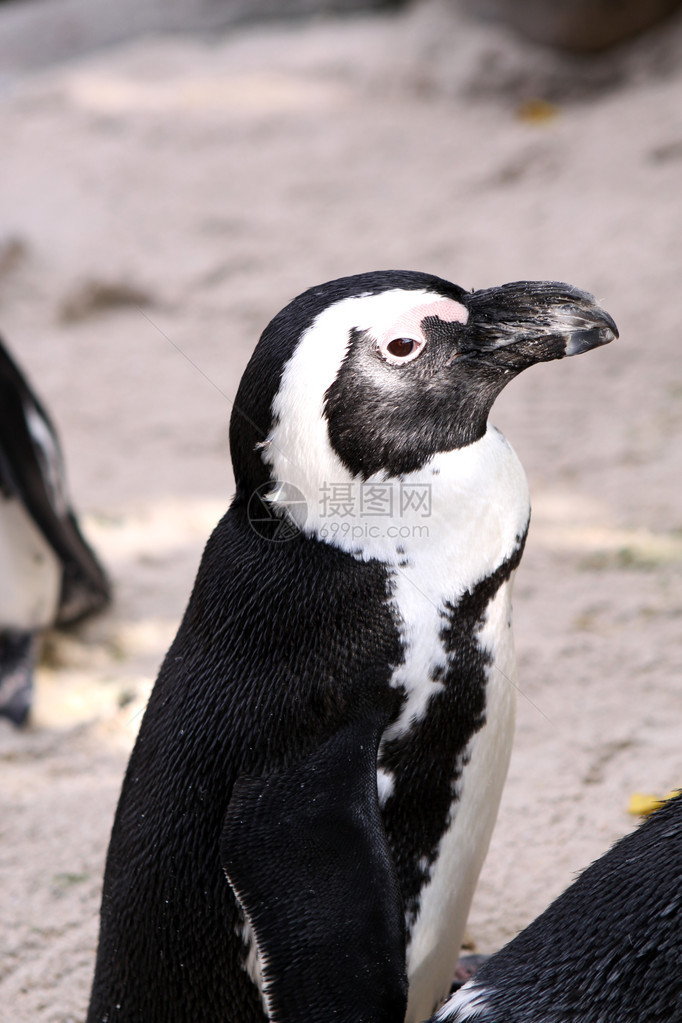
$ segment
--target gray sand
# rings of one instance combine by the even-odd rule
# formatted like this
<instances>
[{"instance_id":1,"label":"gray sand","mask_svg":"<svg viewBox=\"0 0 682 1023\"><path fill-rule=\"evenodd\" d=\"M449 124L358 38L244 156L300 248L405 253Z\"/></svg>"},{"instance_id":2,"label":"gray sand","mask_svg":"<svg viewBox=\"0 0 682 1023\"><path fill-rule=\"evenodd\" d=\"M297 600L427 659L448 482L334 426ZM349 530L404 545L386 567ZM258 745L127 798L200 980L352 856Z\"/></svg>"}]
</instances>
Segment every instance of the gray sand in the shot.
<instances>
[{"instance_id":1,"label":"gray sand","mask_svg":"<svg viewBox=\"0 0 682 1023\"><path fill-rule=\"evenodd\" d=\"M529 476L534 512L527 552L516 581L515 614L521 691L516 745L502 808L469 922L470 938L482 952L495 949L534 917L580 870L635 824L626 807L633 791L662 793L682 783L680 700L682 585L680 286L682 278L682 23L679 19L570 85L564 67L491 27L471 25L443 4L426 2L402 14L244 29L218 38L152 37L27 77L0 95L0 325L61 427L75 503L117 586L113 611L68 637L52 637L46 646L32 728L20 735L0 721L3 782L0 798L0 1019L9 1023L82 1023L91 979L103 861L121 776L154 675L186 602L204 540L232 494L226 436L231 403L242 368L267 320L294 294L325 279L379 267L426 269L475 289L522 278L565 280L593 292L619 323L621 340L578 359L534 367L504 392L492 416L519 453ZM526 102L551 96L553 107Z\"/></svg>"}]
</instances>

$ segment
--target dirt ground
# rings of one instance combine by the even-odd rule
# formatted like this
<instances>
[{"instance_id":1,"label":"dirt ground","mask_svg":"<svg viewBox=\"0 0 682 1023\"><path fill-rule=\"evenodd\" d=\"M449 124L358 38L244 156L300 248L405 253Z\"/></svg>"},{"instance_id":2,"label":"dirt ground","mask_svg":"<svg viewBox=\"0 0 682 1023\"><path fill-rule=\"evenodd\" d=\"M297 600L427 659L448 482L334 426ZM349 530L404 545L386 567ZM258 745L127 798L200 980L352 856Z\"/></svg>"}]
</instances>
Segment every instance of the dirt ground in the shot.
<instances>
[{"instance_id":1,"label":"dirt ground","mask_svg":"<svg viewBox=\"0 0 682 1023\"><path fill-rule=\"evenodd\" d=\"M32 726L20 734L0 721L0 1019L9 1023L83 1023L93 965L103 861L121 777L151 682L185 605L203 543L232 494L226 429L241 370L266 322L293 294L333 276L387 267L423 268L475 289L522 278L565 280L595 293L620 326L620 341L580 358L532 368L502 394L493 415L526 466L533 499L531 534L514 593L520 680L518 733L500 817L470 917L469 931L479 950L492 951L530 921L579 871L636 823L626 810L633 791L663 793L682 783L682 583L680 285L682 278L682 22L679 18L621 53L589 65L559 61L490 26L469 24L452 6L429 0L392 15L271 25L212 37L151 37L56 68L3 82L0 98L0 327L60 425L74 499L117 588L112 611L69 635L47 639Z\"/></svg>"}]
</instances>

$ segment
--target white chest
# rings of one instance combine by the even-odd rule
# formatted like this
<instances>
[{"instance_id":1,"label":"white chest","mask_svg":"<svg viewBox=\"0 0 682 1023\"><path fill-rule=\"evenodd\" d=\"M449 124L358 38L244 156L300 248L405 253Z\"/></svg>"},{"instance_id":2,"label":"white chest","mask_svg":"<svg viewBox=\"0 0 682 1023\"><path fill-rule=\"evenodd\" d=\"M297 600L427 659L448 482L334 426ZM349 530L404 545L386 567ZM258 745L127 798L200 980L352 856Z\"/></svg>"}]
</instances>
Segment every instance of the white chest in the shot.
<instances>
[{"instance_id":1,"label":"white chest","mask_svg":"<svg viewBox=\"0 0 682 1023\"><path fill-rule=\"evenodd\" d=\"M495 575L515 554L528 525L529 501L525 477L516 456L498 432L490 429L481 442L480 460L472 449L434 458L433 499L428 532L403 536L402 559L393 570L393 600L406 653L391 682L405 694L401 713L384 735L379 755L378 790L389 828L392 822L390 802L395 796L406 814L412 813L404 779L415 768L408 762L413 748L421 771L429 759L424 747L435 736L434 747L448 749L448 738L442 734L452 725L461 729L462 721L448 721L442 708L450 708L457 718L458 694L450 690L461 684L471 687L473 678L460 680L457 637L448 634L448 615L456 620L462 607L462 628L472 630L467 640L481 660L479 685L484 691L484 725L473 728L465 748L457 754L450 805L436 849L415 858L415 884L420 886L418 912L407 912L410 929L407 964L410 987L407 1023L426 1018L449 989L473 893L490 840L509 763L514 727L516 678L511 616L512 576L495 585ZM402 743L403 762L386 763L383 752ZM465 609L476 603L476 622L468 622ZM426 719L440 715L437 734ZM419 791L414 799L429 798ZM429 765L437 779L436 765ZM490 598L485 592L490 580Z\"/></svg>"},{"instance_id":2,"label":"white chest","mask_svg":"<svg viewBox=\"0 0 682 1023\"><path fill-rule=\"evenodd\" d=\"M420 893L419 912L411 927L407 958L409 997L406 1023L415 1023L428 1017L436 1005L449 991L475 887L488 848L511 755L515 716L517 681L511 625L511 599L512 581L510 577L488 605L483 624L477 635L477 643L490 657L485 670L485 723L471 737L459 759L462 766L447 822Z\"/></svg>"},{"instance_id":3,"label":"white chest","mask_svg":"<svg viewBox=\"0 0 682 1023\"><path fill-rule=\"evenodd\" d=\"M62 575L61 567L55 554L18 499L0 497L0 629L13 629L24 631L45 628L53 622L59 598Z\"/></svg>"},{"instance_id":4,"label":"white chest","mask_svg":"<svg viewBox=\"0 0 682 1023\"><path fill-rule=\"evenodd\" d=\"M476 881L486 854L508 766L514 725L515 671L511 626L511 579L508 574L486 598L484 585L515 555L528 524L530 509L527 483L520 462L505 438L490 425L482 439L466 447L435 455L418 471L393 480L375 476L364 482L350 476L321 433L315 460L281 458L282 438L276 436L269 457L276 476L298 488L306 498L306 511L299 505L291 512L299 528L364 560L376 559L386 565L392 585L392 602L405 656L390 680L403 696L401 711L381 740L377 781L389 839L402 848L414 840L402 884L412 895L407 899L410 936L407 961L410 993L406 1023L426 1018L448 991ZM440 713L440 729L448 732L447 709L457 702L456 637L447 640L448 614L478 593L479 608L468 638L474 658L480 658L477 685L485 706L456 755L450 749L452 776L438 778L437 747L443 736L437 734L431 759L429 728ZM434 775L440 809L431 835L421 839L413 835L412 816L432 797L429 789L411 793L409 778L424 782L422 765ZM395 746L401 754L388 755Z\"/></svg>"},{"instance_id":5,"label":"white chest","mask_svg":"<svg viewBox=\"0 0 682 1023\"><path fill-rule=\"evenodd\" d=\"M500 433L492 427L475 446L435 457L430 466L399 484L404 488L424 486L429 469L431 473L431 513L419 519L414 515L404 525L400 556L393 563L394 580L393 601L399 618L406 658L394 675L393 684L404 687L408 698L394 730L408 726L410 721L422 715L439 682L429 681L440 674L448 661L442 638L445 610L491 575L513 555L527 528L530 509L526 478L514 452ZM506 620L503 627L488 636L487 643L493 647L503 647L508 641ZM389 552L384 550L384 560L389 561Z\"/></svg>"}]
</instances>

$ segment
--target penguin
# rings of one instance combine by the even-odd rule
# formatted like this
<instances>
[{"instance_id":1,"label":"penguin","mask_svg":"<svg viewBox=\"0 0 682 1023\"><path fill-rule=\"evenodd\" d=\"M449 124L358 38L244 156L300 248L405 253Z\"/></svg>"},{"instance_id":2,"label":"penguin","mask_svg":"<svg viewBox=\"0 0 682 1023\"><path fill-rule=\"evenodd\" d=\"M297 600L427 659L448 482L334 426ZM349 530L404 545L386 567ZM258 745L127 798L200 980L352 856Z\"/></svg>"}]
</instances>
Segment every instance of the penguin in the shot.
<instances>
[{"instance_id":1,"label":"penguin","mask_svg":"<svg viewBox=\"0 0 682 1023\"><path fill-rule=\"evenodd\" d=\"M68 625L104 608L111 599L110 583L96 556L83 537L69 497L60 442L50 417L0 338L0 713L17 725L24 724L30 712L34 670L42 631L54 625Z\"/></svg>"},{"instance_id":2,"label":"penguin","mask_svg":"<svg viewBox=\"0 0 682 1023\"><path fill-rule=\"evenodd\" d=\"M523 549L530 513L528 485L516 454L487 418L495 398L512 378L534 363L575 355L614 340L617 326L589 294L562 283L522 282L471 292L435 276L413 271L376 271L328 282L296 297L265 329L240 382L231 419L230 444L237 491L232 504L208 541L186 611L153 689L123 783L105 867L98 948L88 1022L259 1023L270 1020L416 1021L426 1018L449 992L470 901L495 820L512 744L516 682L511 624L511 583Z\"/></svg>"},{"instance_id":3,"label":"penguin","mask_svg":"<svg viewBox=\"0 0 682 1023\"><path fill-rule=\"evenodd\" d=\"M589 867L538 918L478 970L475 977L450 998L429 1023L553 1023L557 1020L575 1020L584 1023L671 1023L682 1019L682 794L660 808Z\"/></svg>"}]
</instances>

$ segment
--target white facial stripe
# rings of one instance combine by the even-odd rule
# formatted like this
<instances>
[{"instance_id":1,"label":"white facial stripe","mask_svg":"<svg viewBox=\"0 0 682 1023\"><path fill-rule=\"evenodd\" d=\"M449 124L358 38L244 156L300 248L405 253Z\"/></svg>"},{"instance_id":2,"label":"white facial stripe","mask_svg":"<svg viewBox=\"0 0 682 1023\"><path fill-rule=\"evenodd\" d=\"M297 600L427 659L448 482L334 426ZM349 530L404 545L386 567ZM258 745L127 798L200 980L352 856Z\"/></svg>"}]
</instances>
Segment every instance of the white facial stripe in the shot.
<instances>
[{"instance_id":1,"label":"white facial stripe","mask_svg":"<svg viewBox=\"0 0 682 1023\"><path fill-rule=\"evenodd\" d=\"M375 338L383 337L405 318L411 322L416 317L420 323L424 315L437 315L461 322L466 310L457 303L429 291L395 289L375 295L348 298L334 304L322 312L301 338L293 355L285 367L280 388L273 402L273 412L277 422L262 453L263 460L272 467L274 477L293 483L305 494L309 503L318 501L321 485L346 481L350 476L330 446L324 408L324 395L335 379L348 349L352 329L370 330Z\"/></svg>"}]
</instances>

